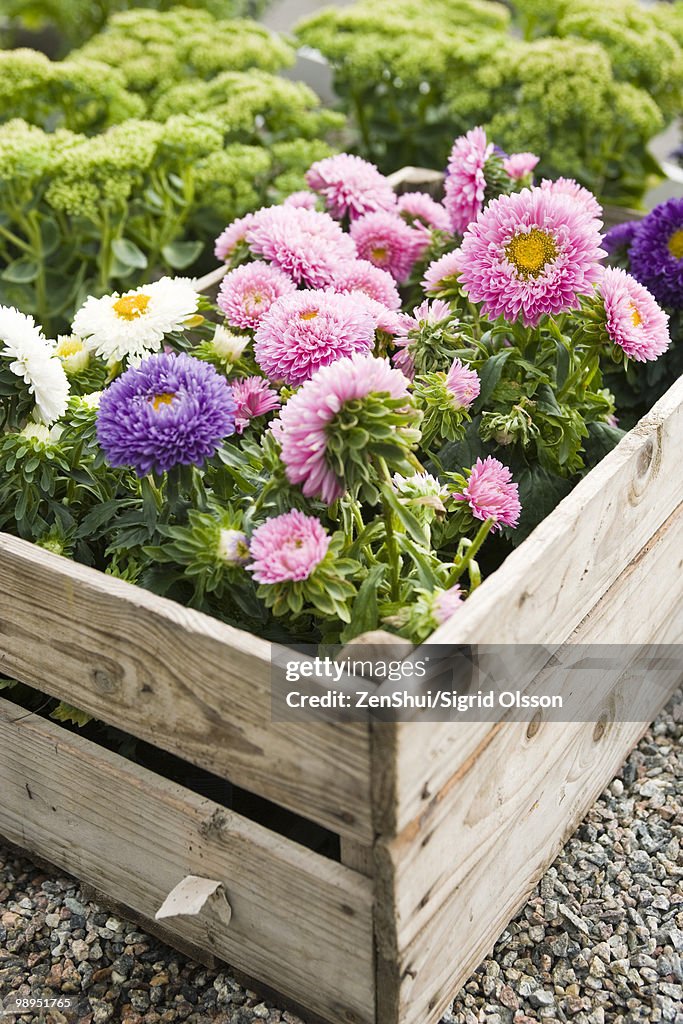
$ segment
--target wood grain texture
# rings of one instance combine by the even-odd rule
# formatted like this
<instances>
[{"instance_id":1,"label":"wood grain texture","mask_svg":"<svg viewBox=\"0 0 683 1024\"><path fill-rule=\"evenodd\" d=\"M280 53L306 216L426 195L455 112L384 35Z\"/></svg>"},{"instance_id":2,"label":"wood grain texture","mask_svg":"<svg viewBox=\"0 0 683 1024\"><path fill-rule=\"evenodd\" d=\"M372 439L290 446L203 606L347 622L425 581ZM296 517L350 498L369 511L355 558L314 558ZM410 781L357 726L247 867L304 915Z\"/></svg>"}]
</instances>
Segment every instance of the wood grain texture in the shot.
<instances>
[{"instance_id":1,"label":"wood grain texture","mask_svg":"<svg viewBox=\"0 0 683 1024\"><path fill-rule=\"evenodd\" d=\"M167 894L187 873L222 881L233 915L226 927L218 910L204 910L195 918L165 919L164 929L206 949L330 1019L348 1024L374 1024L372 883L361 875L289 841L50 722L29 715L12 703L0 700L0 833L21 847L45 857L151 919Z\"/></svg>"},{"instance_id":2,"label":"wood grain texture","mask_svg":"<svg viewBox=\"0 0 683 1024\"><path fill-rule=\"evenodd\" d=\"M425 801L420 814L397 836L380 840L375 846L377 884L383 895L378 899L381 984L391 995L379 1013L379 1024L422 1024L439 1018L453 994L486 953L602 789L608 783L672 691L653 686L643 702L642 676L626 673L609 694L598 697L593 722L543 723L531 737L526 723L507 721L469 726L480 742L454 775ZM652 537L570 637L574 643L621 643L626 622L633 643L683 643L683 504ZM623 722L637 699L646 711L641 722ZM457 727L457 736L466 737L466 724Z\"/></svg>"},{"instance_id":3,"label":"wood grain texture","mask_svg":"<svg viewBox=\"0 0 683 1024\"><path fill-rule=\"evenodd\" d=\"M461 610L430 637L426 644L564 643L592 616L601 598L627 570L640 579L638 564L681 502L680 447L683 434L683 381L681 377L653 409L579 485L481 587L471 596ZM382 727L394 730L395 758L381 767L385 776L383 800L376 800L375 818L378 829L385 834L397 834L420 814L434 794L489 741L489 727L444 722L431 724L418 722ZM590 638L606 643L631 643L661 627L667 588L678 576L675 546L683 547L680 522L671 526L670 564L658 567L665 572L663 586L653 593L654 604L650 612L635 593L624 599L622 612L610 625L609 634L598 620ZM623 576L621 586L628 590L630 577Z\"/></svg>"},{"instance_id":4,"label":"wood grain texture","mask_svg":"<svg viewBox=\"0 0 683 1024\"><path fill-rule=\"evenodd\" d=\"M270 644L193 610L9 536L0 533L0 671L85 710L97 718L152 743L352 839L371 841L369 729L362 724L280 723L271 721Z\"/></svg>"}]
</instances>

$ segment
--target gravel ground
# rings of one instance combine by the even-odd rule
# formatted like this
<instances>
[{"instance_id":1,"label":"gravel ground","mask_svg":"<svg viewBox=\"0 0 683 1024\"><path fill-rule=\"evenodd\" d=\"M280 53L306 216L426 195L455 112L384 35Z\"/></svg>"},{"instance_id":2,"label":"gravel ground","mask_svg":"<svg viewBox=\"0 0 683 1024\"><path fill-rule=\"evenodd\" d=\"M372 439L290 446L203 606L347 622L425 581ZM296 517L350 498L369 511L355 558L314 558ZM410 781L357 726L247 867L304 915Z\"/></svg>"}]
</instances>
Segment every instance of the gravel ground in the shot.
<instances>
[{"instance_id":1,"label":"gravel ground","mask_svg":"<svg viewBox=\"0 0 683 1024\"><path fill-rule=\"evenodd\" d=\"M537 887L524 909L500 938L492 954L463 987L442 1024L526 1024L537 1021L583 1024L634 1024L646 1021L683 1024L683 861L681 851L683 843L683 691L650 730ZM260 1022L302 1023L299 1017L278 1008L237 984L228 970L211 971L197 965L86 899L75 881L54 871L50 874L0 847L0 992L69 997L77 1009L19 1018L48 1024L176 1024L256 1024Z\"/></svg>"}]
</instances>

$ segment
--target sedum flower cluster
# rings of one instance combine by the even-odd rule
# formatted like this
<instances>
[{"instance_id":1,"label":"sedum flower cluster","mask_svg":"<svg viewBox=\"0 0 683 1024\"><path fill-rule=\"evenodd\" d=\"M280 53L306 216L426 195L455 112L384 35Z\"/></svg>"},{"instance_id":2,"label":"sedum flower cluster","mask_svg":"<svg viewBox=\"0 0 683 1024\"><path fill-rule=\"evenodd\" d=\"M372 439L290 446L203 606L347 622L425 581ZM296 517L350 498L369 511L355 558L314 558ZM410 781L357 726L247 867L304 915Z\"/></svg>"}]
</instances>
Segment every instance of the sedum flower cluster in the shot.
<instances>
[{"instance_id":1,"label":"sedum flower cluster","mask_svg":"<svg viewBox=\"0 0 683 1024\"><path fill-rule=\"evenodd\" d=\"M454 126L461 132L480 122L507 151L529 148L542 155L539 171L547 176L571 174L606 201L632 204L640 199L656 166L646 154L646 142L680 111L683 94L683 56L680 21L667 3L644 6L633 0L610 0L597 6L586 0L554 0L549 4L526 0L512 3L512 22L507 9L487 3L435 3L419 10L413 0L363 0L349 8L328 8L301 23L297 34L304 43L320 50L333 66L336 89L357 128L358 151L387 169L394 164L434 166L445 162Z\"/></svg>"},{"instance_id":2,"label":"sedum flower cluster","mask_svg":"<svg viewBox=\"0 0 683 1024\"><path fill-rule=\"evenodd\" d=\"M472 590L620 437L607 371L652 364L669 346L668 316L649 289L620 267L605 267L599 202L572 179L538 179L538 157L527 148L504 154L479 126L453 144L443 203L421 192L397 197L377 167L351 154L321 157L306 170L305 186L279 204L262 207L216 228L215 256L225 267L215 303L197 292L194 278L166 277L131 288L84 296L66 334L50 340L25 313L0 307L0 527L276 641L338 643L381 626L417 643L443 625L451 637ZM651 287L675 288L679 245L676 211L668 209L659 231L648 230L629 244L633 265L648 251ZM139 129L138 165L158 143L152 121ZM64 161L83 143L63 140Z\"/></svg>"},{"instance_id":3,"label":"sedum flower cluster","mask_svg":"<svg viewBox=\"0 0 683 1024\"><path fill-rule=\"evenodd\" d=\"M228 222L262 203L301 189L308 164L332 152L323 139L344 120L338 114L320 109L317 97L304 84L285 80L272 72L294 61L292 47L252 22L218 20L205 10L176 9L168 13L141 9L120 14L79 53L60 63L28 50L0 52L0 95L3 109L18 114L0 126L0 302L31 312L50 333L62 332L84 296L133 287L154 277L191 267L198 273L210 266L215 223Z\"/></svg>"}]
</instances>

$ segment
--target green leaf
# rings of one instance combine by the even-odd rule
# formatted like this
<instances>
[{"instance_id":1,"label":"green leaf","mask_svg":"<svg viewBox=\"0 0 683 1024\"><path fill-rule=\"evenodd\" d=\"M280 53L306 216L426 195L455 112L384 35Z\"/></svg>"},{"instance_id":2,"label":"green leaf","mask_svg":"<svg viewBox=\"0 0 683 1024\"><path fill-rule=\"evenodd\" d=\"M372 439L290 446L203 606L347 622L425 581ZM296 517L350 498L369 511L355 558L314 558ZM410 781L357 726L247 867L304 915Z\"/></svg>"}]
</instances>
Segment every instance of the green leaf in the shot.
<instances>
[{"instance_id":1,"label":"green leaf","mask_svg":"<svg viewBox=\"0 0 683 1024\"><path fill-rule=\"evenodd\" d=\"M426 542L425 533L421 525L417 519L398 499L392 489L388 486L383 486L381 490L383 499L402 524L406 531L418 545L424 546Z\"/></svg>"},{"instance_id":2,"label":"green leaf","mask_svg":"<svg viewBox=\"0 0 683 1024\"><path fill-rule=\"evenodd\" d=\"M571 490L573 486L572 481L556 476L537 465L523 469L514 475L519 487L519 496L522 508L519 526L510 534L514 546L518 546L531 532L556 506Z\"/></svg>"},{"instance_id":3,"label":"green leaf","mask_svg":"<svg viewBox=\"0 0 683 1024\"><path fill-rule=\"evenodd\" d=\"M137 245L128 239L124 238L118 238L112 242L112 251L117 260L123 267L141 269L147 268L148 264L147 257Z\"/></svg>"},{"instance_id":4,"label":"green leaf","mask_svg":"<svg viewBox=\"0 0 683 1024\"><path fill-rule=\"evenodd\" d=\"M162 248L162 255L165 261L174 269L183 269L194 263L201 253L204 247L204 243L200 241L177 241L167 245Z\"/></svg>"},{"instance_id":5,"label":"green leaf","mask_svg":"<svg viewBox=\"0 0 683 1024\"><path fill-rule=\"evenodd\" d=\"M1 275L4 280L14 283L28 283L34 281L38 275L39 271L39 265L36 261L26 258L22 258L13 261L6 266Z\"/></svg>"},{"instance_id":6,"label":"green leaf","mask_svg":"<svg viewBox=\"0 0 683 1024\"><path fill-rule=\"evenodd\" d=\"M467 427L464 437L455 442L450 442L443 446L439 452L436 461L443 471L450 472L458 472L464 469L472 467L476 462L477 458L484 458L493 452L494 447L483 442L479 435L480 417L476 417ZM428 472L431 467L427 466Z\"/></svg>"},{"instance_id":7,"label":"green leaf","mask_svg":"<svg viewBox=\"0 0 683 1024\"><path fill-rule=\"evenodd\" d=\"M625 436L626 432L616 427L611 426L604 422L596 422L588 424L588 438L583 442L586 455L586 463L590 468L598 464L621 440Z\"/></svg>"},{"instance_id":8,"label":"green leaf","mask_svg":"<svg viewBox=\"0 0 683 1024\"><path fill-rule=\"evenodd\" d=\"M499 382L506 362L512 353L513 349L504 349L489 358L479 372L480 384L480 393L473 407L474 411L478 412L485 407Z\"/></svg>"},{"instance_id":9,"label":"green leaf","mask_svg":"<svg viewBox=\"0 0 683 1024\"><path fill-rule=\"evenodd\" d=\"M51 713L50 717L57 721L74 724L81 728L86 725L92 720L92 716L85 712L63 701L62 700Z\"/></svg>"}]
</instances>

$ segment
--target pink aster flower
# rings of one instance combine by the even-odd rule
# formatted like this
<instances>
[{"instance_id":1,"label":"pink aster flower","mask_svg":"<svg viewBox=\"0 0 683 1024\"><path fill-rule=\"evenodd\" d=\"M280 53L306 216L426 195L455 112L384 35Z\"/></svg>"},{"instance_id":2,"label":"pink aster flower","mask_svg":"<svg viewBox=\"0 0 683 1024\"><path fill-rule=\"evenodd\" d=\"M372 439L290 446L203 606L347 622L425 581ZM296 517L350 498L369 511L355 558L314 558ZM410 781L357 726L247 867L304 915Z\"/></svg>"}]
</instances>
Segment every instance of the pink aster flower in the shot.
<instances>
[{"instance_id":1,"label":"pink aster flower","mask_svg":"<svg viewBox=\"0 0 683 1024\"><path fill-rule=\"evenodd\" d=\"M356 251L353 241L328 214L293 206L277 206L256 211L247 229L246 239L252 253L262 257L287 274L296 282L313 287L324 287L333 281L336 268L339 263L356 259Z\"/></svg>"},{"instance_id":2,"label":"pink aster flower","mask_svg":"<svg viewBox=\"0 0 683 1024\"><path fill-rule=\"evenodd\" d=\"M309 209L313 211L316 207L316 196L311 192L304 190L299 190L286 197L283 201L283 205Z\"/></svg>"},{"instance_id":3,"label":"pink aster flower","mask_svg":"<svg viewBox=\"0 0 683 1024\"><path fill-rule=\"evenodd\" d=\"M267 520L255 530L250 540L250 551L253 561L247 568L253 575L255 581L261 584L274 584L287 581L298 581L308 579L326 555L330 544L330 539L318 519L296 509Z\"/></svg>"},{"instance_id":4,"label":"pink aster flower","mask_svg":"<svg viewBox=\"0 0 683 1024\"><path fill-rule=\"evenodd\" d=\"M360 292L350 294L369 311L373 318L375 325L375 330L394 337L403 333L404 314L388 308L376 300Z\"/></svg>"},{"instance_id":5,"label":"pink aster flower","mask_svg":"<svg viewBox=\"0 0 683 1024\"><path fill-rule=\"evenodd\" d=\"M320 290L316 291L299 291L276 300L261 321L255 335L254 355L260 368L272 380L281 380L295 388L311 377L316 370L352 353L370 351L375 342L375 320L368 308L353 295Z\"/></svg>"},{"instance_id":6,"label":"pink aster flower","mask_svg":"<svg viewBox=\"0 0 683 1024\"><path fill-rule=\"evenodd\" d=\"M237 380L231 382L231 388L236 407L235 420L236 433L241 434L248 425L251 420L279 408L280 404L280 398L276 391L270 387L266 380L257 376L251 376L246 378Z\"/></svg>"},{"instance_id":7,"label":"pink aster flower","mask_svg":"<svg viewBox=\"0 0 683 1024\"><path fill-rule=\"evenodd\" d=\"M456 250L447 253L431 263L427 268L422 281L422 287L428 292L437 292L443 289L450 279L454 279L460 272L460 251Z\"/></svg>"},{"instance_id":8,"label":"pink aster flower","mask_svg":"<svg viewBox=\"0 0 683 1024\"><path fill-rule=\"evenodd\" d=\"M335 273L332 285L333 289L339 292L362 293L380 303L390 310L398 310L401 305L401 299L396 285L391 275L368 261L359 259L352 262L340 264Z\"/></svg>"},{"instance_id":9,"label":"pink aster flower","mask_svg":"<svg viewBox=\"0 0 683 1024\"><path fill-rule=\"evenodd\" d=\"M246 232L254 218L254 213L249 213L244 216L235 220L229 225L223 231L216 240L214 250L216 258L222 261L227 262L230 258L236 246L241 242L246 241Z\"/></svg>"},{"instance_id":10,"label":"pink aster flower","mask_svg":"<svg viewBox=\"0 0 683 1024\"><path fill-rule=\"evenodd\" d=\"M484 460L479 459L469 472L469 478L462 492L453 495L454 498L468 503L474 518L484 521L490 518L494 520L493 530L501 529L503 525L513 527L517 525L521 511L521 506L518 495L518 485L512 482L512 475L509 469L490 455Z\"/></svg>"},{"instance_id":11,"label":"pink aster flower","mask_svg":"<svg viewBox=\"0 0 683 1024\"><path fill-rule=\"evenodd\" d=\"M573 179L560 177L555 180L544 179L539 186L543 189L552 193L571 197L583 211L592 218L601 219L602 215L602 208L593 194L587 189L579 184Z\"/></svg>"},{"instance_id":12,"label":"pink aster flower","mask_svg":"<svg viewBox=\"0 0 683 1024\"><path fill-rule=\"evenodd\" d=\"M371 212L392 210L396 204L396 196L387 178L379 172L376 166L358 156L343 153L326 158L313 164L305 176L308 186L324 197L328 211L334 217L340 219L347 215L351 221Z\"/></svg>"},{"instance_id":13,"label":"pink aster flower","mask_svg":"<svg viewBox=\"0 0 683 1024\"><path fill-rule=\"evenodd\" d=\"M413 356L414 348L420 331L429 326L436 326L452 319L452 312L447 301L436 299L431 302L425 299L419 306L415 307L411 315L405 314L401 315L396 345L397 349L392 358L394 365L402 371L409 380L413 380L415 373L415 362Z\"/></svg>"},{"instance_id":14,"label":"pink aster flower","mask_svg":"<svg viewBox=\"0 0 683 1024\"><path fill-rule=\"evenodd\" d=\"M463 602L462 592L460 586L456 585L449 589L439 591L434 595L432 605L432 615L436 622L441 625L449 619L459 609Z\"/></svg>"},{"instance_id":15,"label":"pink aster flower","mask_svg":"<svg viewBox=\"0 0 683 1024\"><path fill-rule=\"evenodd\" d=\"M483 128L477 127L455 140L450 156L445 183L444 205L449 214L451 231L462 235L469 224L474 220L482 210L486 191L485 165L493 151L493 144L487 142L486 134Z\"/></svg>"},{"instance_id":16,"label":"pink aster flower","mask_svg":"<svg viewBox=\"0 0 683 1024\"><path fill-rule=\"evenodd\" d=\"M400 371L391 367L388 360L357 354L321 369L287 402L280 414L280 424L277 434L288 479L292 484L301 484L303 493L306 497L319 496L329 504L344 494L344 486L330 466L326 457L328 439L327 428L346 402L367 397L372 394L388 394L393 398L408 397L408 381Z\"/></svg>"},{"instance_id":17,"label":"pink aster flower","mask_svg":"<svg viewBox=\"0 0 683 1024\"><path fill-rule=\"evenodd\" d=\"M447 390L453 397L456 408L468 410L480 392L480 382L477 372L462 364L459 359L455 358L446 376L445 385Z\"/></svg>"},{"instance_id":18,"label":"pink aster flower","mask_svg":"<svg viewBox=\"0 0 683 1024\"><path fill-rule=\"evenodd\" d=\"M255 329L274 301L281 296L296 291L296 286L290 277L277 268L261 262L253 262L235 268L223 278L216 301L231 326L242 329Z\"/></svg>"},{"instance_id":19,"label":"pink aster flower","mask_svg":"<svg viewBox=\"0 0 683 1024\"><path fill-rule=\"evenodd\" d=\"M539 187L493 199L466 232L459 252L460 282L472 302L483 303L484 312L491 320L501 316L512 321L521 315L526 326L535 326L544 315L552 315L577 307L579 296L589 294L601 273L600 260L605 254L600 245L599 221L588 218L580 205L569 196Z\"/></svg>"},{"instance_id":20,"label":"pink aster flower","mask_svg":"<svg viewBox=\"0 0 683 1024\"><path fill-rule=\"evenodd\" d=\"M429 229L438 230L449 233L451 229L449 214L443 205L435 201L429 194L421 192L406 192L398 198L397 207L399 213L409 224L416 221Z\"/></svg>"},{"instance_id":21,"label":"pink aster flower","mask_svg":"<svg viewBox=\"0 0 683 1024\"><path fill-rule=\"evenodd\" d=\"M380 212L367 214L351 224L350 233L360 257L369 261L375 266L388 271L399 284L406 281L415 263L424 252L429 244L429 232L409 226L396 213Z\"/></svg>"},{"instance_id":22,"label":"pink aster flower","mask_svg":"<svg viewBox=\"0 0 683 1024\"><path fill-rule=\"evenodd\" d=\"M514 180L520 180L531 174L541 158L530 152L521 152L519 153L514 153L503 159L503 168L510 178Z\"/></svg>"},{"instance_id":23,"label":"pink aster flower","mask_svg":"<svg viewBox=\"0 0 683 1024\"><path fill-rule=\"evenodd\" d=\"M611 341L622 349L629 358L641 362L657 359L668 347L671 341L669 331L669 317L661 308L648 290L621 268L606 268L603 273L597 289L604 305L606 330Z\"/></svg>"}]
</instances>

